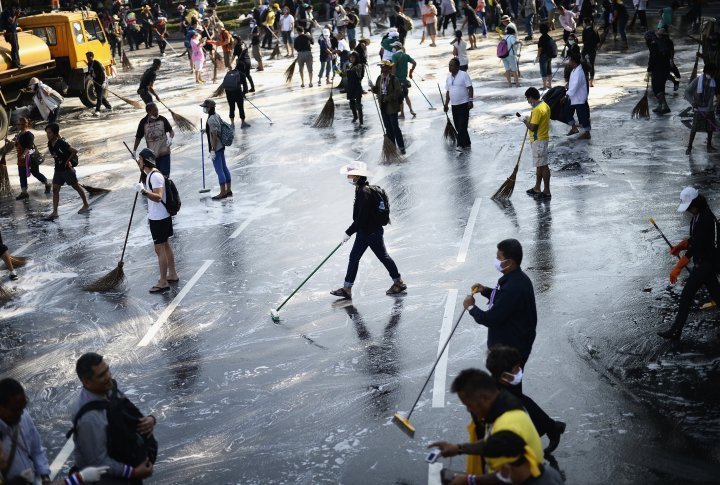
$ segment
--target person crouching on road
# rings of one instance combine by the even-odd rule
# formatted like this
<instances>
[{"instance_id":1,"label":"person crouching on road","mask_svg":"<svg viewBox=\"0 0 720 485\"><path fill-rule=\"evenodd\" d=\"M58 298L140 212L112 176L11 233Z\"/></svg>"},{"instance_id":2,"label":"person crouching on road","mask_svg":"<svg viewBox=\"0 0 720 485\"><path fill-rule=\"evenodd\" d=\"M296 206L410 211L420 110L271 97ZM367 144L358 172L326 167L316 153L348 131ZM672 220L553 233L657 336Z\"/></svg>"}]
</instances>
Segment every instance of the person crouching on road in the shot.
<instances>
[{"instance_id":1,"label":"person crouching on road","mask_svg":"<svg viewBox=\"0 0 720 485\"><path fill-rule=\"evenodd\" d=\"M12 262L12 256L10 252L8 247L3 243L2 239L2 235L0 232L0 258L4 261L7 268L9 272L9 279L12 281L16 281L19 277L16 272L14 266Z\"/></svg>"},{"instance_id":2,"label":"person crouching on road","mask_svg":"<svg viewBox=\"0 0 720 485\"><path fill-rule=\"evenodd\" d=\"M71 147L69 143L59 135L60 126L56 123L51 123L46 126L45 130L48 140L48 150L53 157L55 162L55 168L52 181L53 199L53 210L49 217L52 219L58 218L58 210L60 190L63 185L67 183L70 186L78 193L83 203L82 208L77 212L80 214L85 214L91 211L85 194L78 182L73 162L77 165L77 150Z\"/></svg>"},{"instance_id":3,"label":"person crouching on road","mask_svg":"<svg viewBox=\"0 0 720 485\"><path fill-rule=\"evenodd\" d=\"M348 182L355 186L355 196L353 210L353 222L343 235L342 243L347 242L352 235L356 233L356 238L350 253L348 266L343 287L330 292L331 295L347 299L352 299L352 289L357 273L361 257L369 247L388 271L393 281L393 285L386 291L386 295L395 295L405 292L407 287L403 281L395 263L389 255L386 249L383 236L384 232L383 226L389 222L389 206L386 202L386 196L383 190L378 187L370 186L367 179L372 175L367 169L366 162L355 161L341 168L340 173L347 176Z\"/></svg>"},{"instance_id":4,"label":"person crouching on road","mask_svg":"<svg viewBox=\"0 0 720 485\"><path fill-rule=\"evenodd\" d=\"M681 203L678 208L678 212L687 212L692 215L689 237L670 249L671 254L680 258L670 273L670 281L674 286L683 269L688 265L692 258L694 265L682 291L677 316L670 329L657 333L662 337L674 340L679 340L687 319L694 296L704 284L714 302L720 302L720 286L717 275L720 264L720 250L717 246L718 236L718 224L715 216L710 209L706 199L693 187L686 187L680 194ZM680 256L682 251L686 251L684 255Z\"/></svg>"},{"instance_id":5,"label":"person crouching on road","mask_svg":"<svg viewBox=\"0 0 720 485\"><path fill-rule=\"evenodd\" d=\"M33 100L41 115L44 120L50 123L56 122L59 112L59 108L64 99L58 92L42 82L38 78L34 77L29 80L29 88L33 93Z\"/></svg>"},{"instance_id":6,"label":"person crouching on road","mask_svg":"<svg viewBox=\"0 0 720 485\"><path fill-rule=\"evenodd\" d=\"M150 148L144 148L140 153L137 162L138 166L145 177L145 183L140 182L136 183L136 191L148 199L148 220L156 254L158 259L160 276L158 281L148 292L153 293L160 293L170 290L169 282L175 282L179 281L175 266L174 254L168 238L174 236L172 218L164 205L167 199L165 191L165 178L156 167L156 155Z\"/></svg>"},{"instance_id":7,"label":"person crouching on road","mask_svg":"<svg viewBox=\"0 0 720 485\"><path fill-rule=\"evenodd\" d=\"M207 139L213 165L217 175L220 186L220 193L212 198L214 200L219 200L234 196L231 189L231 175L226 163L225 154L225 148L220 137L222 126L222 121L220 117L216 112L216 102L211 99L207 99L200 105L203 109L204 113L208 115L206 126Z\"/></svg>"}]
</instances>

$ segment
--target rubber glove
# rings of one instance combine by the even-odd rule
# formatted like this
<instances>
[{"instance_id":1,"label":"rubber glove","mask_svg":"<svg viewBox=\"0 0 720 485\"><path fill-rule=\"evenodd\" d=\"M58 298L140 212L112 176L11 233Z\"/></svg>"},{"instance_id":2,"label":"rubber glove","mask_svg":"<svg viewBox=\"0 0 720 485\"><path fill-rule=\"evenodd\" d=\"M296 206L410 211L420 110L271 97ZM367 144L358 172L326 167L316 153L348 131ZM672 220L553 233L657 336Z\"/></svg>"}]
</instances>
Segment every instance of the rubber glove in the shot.
<instances>
[{"instance_id":1,"label":"rubber glove","mask_svg":"<svg viewBox=\"0 0 720 485\"><path fill-rule=\"evenodd\" d=\"M145 188L144 184L140 182L138 182L134 184L134 186L137 193L138 193L142 192Z\"/></svg>"},{"instance_id":2,"label":"rubber glove","mask_svg":"<svg viewBox=\"0 0 720 485\"><path fill-rule=\"evenodd\" d=\"M368 79L368 85L370 89L373 89L374 85L371 80Z\"/></svg>"},{"instance_id":3,"label":"rubber glove","mask_svg":"<svg viewBox=\"0 0 720 485\"><path fill-rule=\"evenodd\" d=\"M135 160L137 160L137 153L138 152L134 151L132 153L132 158Z\"/></svg>"},{"instance_id":4,"label":"rubber glove","mask_svg":"<svg viewBox=\"0 0 720 485\"><path fill-rule=\"evenodd\" d=\"M210 158L212 162L214 162L216 157L216 154L213 150L210 154Z\"/></svg>"},{"instance_id":5,"label":"rubber glove","mask_svg":"<svg viewBox=\"0 0 720 485\"><path fill-rule=\"evenodd\" d=\"M682 241L678 244L670 249L670 253L674 256L679 256L681 251L686 250L687 250L689 246L689 242L687 239Z\"/></svg>"},{"instance_id":6,"label":"rubber glove","mask_svg":"<svg viewBox=\"0 0 720 485\"><path fill-rule=\"evenodd\" d=\"M173 142L173 138L171 137L170 136L167 140L167 144L168 148L172 146Z\"/></svg>"},{"instance_id":7,"label":"rubber glove","mask_svg":"<svg viewBox=\"0 0 720 485\"><path fill-rule=\"evenodd\" d=\"M670 282L674 285L677 281L680 274L683 268L684 268L689 264L690 260L686 256L682 256L673 268L670 273Z\"/></svg>"},{"instance_id":8,"label":"rubber glove","mask_svg":"<svg viewBox=\"0 0 720 485\"><path fill-rule=\"evenodd\" d=\"M342 244L346 243L350 238L350 236L346 234L348 233L343 233L342 242Z\"/></svg>"},{"instance_id":9,"label":"rubber glove","mask_svg":"<svg viewBox=\"0 0 720 485\"><path fill-rule=\"evenodd\" d=\"M96 482L100 480L103 474L105 474L109 468L109 466L102 466L100 467L87 467L80 471L79 474L83 482Z\"/></svg>"}]
</instances>

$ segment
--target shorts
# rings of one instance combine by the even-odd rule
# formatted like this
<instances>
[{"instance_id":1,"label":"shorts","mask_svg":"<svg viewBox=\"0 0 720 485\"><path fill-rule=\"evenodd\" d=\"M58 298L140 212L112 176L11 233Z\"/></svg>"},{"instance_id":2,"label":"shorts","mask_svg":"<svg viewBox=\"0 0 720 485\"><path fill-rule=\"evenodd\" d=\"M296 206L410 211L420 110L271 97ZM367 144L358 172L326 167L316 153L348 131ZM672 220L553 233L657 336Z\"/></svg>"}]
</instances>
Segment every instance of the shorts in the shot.
<instances>
[{"instance_id":1,"label":"shorts","mask_svg":"<svg viewBox=\"0 0 720 485\"><path fill-rule=\"evenodd\" d=\"M260 52L260 46L258 45L252 45L252 55L255 60L259 63L262 60Z\"/></svg>"},{"instance_id":2,"label":"shorts","mask_svg":"<svg viewBox=\"0 0 720 485\"><path fill-rule=\"evenodd\" d=\"M540 167L548 165L548 150L549 140L538 140L531 143L532 156L534 167Z\"/></svg>"},{"instance_id":3,"label":"shorts","mask_svg":"<svg viewBox=\"0 0 720 485\"><path fill-rule=\"evenodd\" d=\"M717 131L714 126L717 126L716 118L714 112L701 112L696 110L694 113L691 130L695 132L704 132Z\"/></svg>"},{"instance_id":4,"label":"shorts","mask_svg":"<svg viewBox=\"0 0 720 485\"><path fill-rule=\"evenodd\" d=\"M200 71L203 69L204 65L204 60L194 60L193 63L194 68L196 71Z\"/></svg>"},{"instance_id":5,"label":"shorts","mask_svg":"<svg viewBox=\"0 0 720 485\"><path fill-rule=\"evenodd\" d=\"M468 23L468 35L474 35L476 32L478 28L476 25L472 25Z\"/></svg>"},{"instance_id":6,"label":"shorts","mask_svg":"<svg viewBox=\"0 0 720 485\"><path fill-rule=\"evenodd\" d=\"M292 32L290 31L281 31L282 39L283 44L288 45L292 44L292 35L291 37Z\"/></svg>"},{"instance_id":7,"label":"shorts","mask_svg":"<svg viewBox=\"0 0 720 485\"><path fill-rule=\"evenodd\" d=\"M70 186L78 185L78 181L74 170L66 170L60 171L55 168L54 174L52 180L52 184L61 186L66 183Z\"/></svg>"},{"instance_id":8,"label":"shorts","mask_svg":"<svg viewBox=\"0 0 720 485\"><path fill-rule=\"evenodd\" d=\"M426 34L432 36L436 35L437 32L436 25L433 21L433 23L429 23L425 25Z\"/></svg>"},{"instance_id":9,"label":"shorts","mask_svg":"<svg viewBox=\"0 0 720 485\"><path fill-rule=\"evenodd\" d=\"M372 19L370 15L360 15L360 26L363 27L371 27L371 21Z\"/></svg>"},{"instance_id":10,"label":"shorts","mask_svg":"<svg viewBox=\"0 0 720 485\"><path fill-rule=\"evenodd\" d=\"M4 254L8 251L9 248L2 242L2 237L0 233L0 256Z\"/></svg>"},{"instance_id":11,"label":"shorts","mask_svg":"<svg viewBox=\"0 0 720 485\"><path fill-rule=\"evenodd\" d=\"M168 217L161 220L149 220L149 224L152 237L154 244L162 244L168 241L169 237L174 236L172 221L172 217Z\"/></svg>"},{"instance_id":12,"label":"shorts","mask_svg":"<svg viewBox=\"0 0 720 485\"><path fill-rule=\"evenodd\" d=\"M503 64L506 72L517 72L518 68L517 59L517 57L511 54L506 57L502 59Z\"/></svg>"},{"instance_id":13,"label":"shorts","mask_svg":"<svg viewBox=\"0 0 720 485\"><path fill-rule=\"evenodd\" d=\"M301 70L307 65L308 72L312 72L312 65L313 61L312 52L308 51L304 51L299 53L298 51L297 58L298 69Z\"/></svg>"},{"instance_id":14,"label":"shorts","mask_svg":"<svg viewBox=\"0 0 720 485\"><path fill-rule=\"evenodd\" d=\"M410 85L410 81L406 79L399 82L401 82L402 97L404 98L408 97Z\"/></svg>"}]
</instances>

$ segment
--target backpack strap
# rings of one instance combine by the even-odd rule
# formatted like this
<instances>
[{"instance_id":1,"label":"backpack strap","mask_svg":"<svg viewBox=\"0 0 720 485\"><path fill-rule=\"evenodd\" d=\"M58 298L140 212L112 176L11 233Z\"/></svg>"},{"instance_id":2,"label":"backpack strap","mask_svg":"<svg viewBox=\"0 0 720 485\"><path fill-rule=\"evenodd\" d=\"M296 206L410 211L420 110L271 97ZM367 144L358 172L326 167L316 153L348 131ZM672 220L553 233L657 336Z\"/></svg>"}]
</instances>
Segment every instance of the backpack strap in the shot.
<instances>
[{"instance_id":1,"label":"backpack strap","mask_svg":"<svg viewBox=\"0 0 720 485\"><path fill-rule=\"evenodd\" d=\"M14 459L16 455L18 440L19 428L19 424L14 427L13 432L11 439L12 445L9 454L6 459L6 463L4 468L0 468L0 476L3 480L7 480L7 475L13 463Z\"/></svg>"},{"instance_id":2,"label":"backpack strap","mask_svg":"<svg viewBox=\"0 0 720 485\"><path fill-rule=\"evenodd\" d=\"M147 180L148 186L152 192L152 190L153 190L151 182L151 175L156 172L161 174L162 178L167 178L157 169L153 169L147 176ZM166 209L167 211L167 206L165 201L162 200L162 197L160 202ZM166 182L166 186L167 188L167 184ZM165 193L165 188L164 191Z\"/></svg>"},{"instance_id":3,"label":"backpack strap","mask_svg":"<svg viewBox=\"0 0 720 485\"><path fill-rule=\"evenodd\" d=\"M66 434L66 438L69 439L73 434L77 432L77 424L81 417L88 412L98 410L107 410L109 406L109 401L105 400L94 400L96 401L91 401L83 405L73 419L73 427Z\"/></svg>"}]
</instances>

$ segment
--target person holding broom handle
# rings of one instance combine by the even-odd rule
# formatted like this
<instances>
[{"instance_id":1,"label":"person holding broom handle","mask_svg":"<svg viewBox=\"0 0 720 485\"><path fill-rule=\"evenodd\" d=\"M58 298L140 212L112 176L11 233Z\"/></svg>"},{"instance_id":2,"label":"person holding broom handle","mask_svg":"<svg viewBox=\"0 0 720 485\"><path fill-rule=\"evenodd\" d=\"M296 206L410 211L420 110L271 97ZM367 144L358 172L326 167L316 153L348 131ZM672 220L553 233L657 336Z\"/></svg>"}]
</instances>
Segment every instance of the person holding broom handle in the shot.
<instances>
[{"instance_id":1,"label":"person holding broom handle","mask_svg":"<svg viewBox=\"0 0 720 485\"><path fill-rule=\"evenodd\" d=\"M716 98L720 98L716 93L716 81L713 76L717 69L714 64L708 63L704 65L703 74L696 78L691 82L686 90L686 97L691 103L694 109L693 119L686 155L691 155L692 147L697 131L706 131L707 135L707 152L712 153L717 151L712 144L713 131L717 128L717 123L715 115L715 104Z\"/></svg>"},{"instance_id":2,"label":"person holding broom handle","mask_svg":"<svg viewBox=\"0 0 720 485\"><path fill-rule=\"evenodd\" d=\"M392 74L393 62L389 60L385 60L378 64L382 70L374 85L368 78L368 82L370 89L378 96L379 107L383 124L385 128L386 135L392 142L396 144L401 153L405 156L406 151L402 132L399 125L399 116L400 104L403 98L402 88L399 79Z\"/></svg>"},{"instance_id":3,"label":"person holding broom handle","mask_svg":"<svg viewBox=\"0 0 720 485\"><path fill-rule=\"evenodd\" d=\"M720 266L720 250L717 246L718 232L718 224L715 216L710 209L706 199L693 187L686 187L681 191L680 198L681 202L677 209L678 212L687 212L691 216L690 231L689 237L670 249L672 256L681 257L670 273L670 283L675 285L682 271L692 259L693 267L682 291L677 315L673 324L669 329L657 333L661 337L673 340L679 340L687 319L694 297L704 284L714 302L720 302L720 286L717 273ZM684 255L680 256L683 251Z\"/></svg>"},{"instance_id":4,"label":"person holding broom handle","mask_svg":"<svg viewBox=\"0 0 720 485\"><path fill-rule=\"evenodd\" d=\"M140 120L135 137L135 141L133 149L133 157L135 157L136 152L142 139L145 138L147 146L156 154L156 160L155 164L159 171L166 177L170 177L171 163L171 148L175 134L169 122L165 117L160 115L156 103L150 103L145 106L147 115Z\"/></svg>"},{"instance_id":5,"label":"person holding broom handle","mask_svg":"<svg viewBox=\"0 0 720 485\"><path fill-rule=\"evenodd\" d=\"M158 281L148 292L153 293L163 293L169 290L169 283L179 281L175 266L174 255L169 239L174 235L172 219L165 206L166 196L164 191L165 183L165 178L156 167L156 157L154 152L148 148L142 149L137 160L138 167L145 176L145 183L139 182L135 184L136 191L148 199L148 219L155 250L158 260L160 277Z\"/></svg>"},{"instance_id":6,"label":"person holding broom handle","mask_svg":"<svg viewBox=\"0 0 720 485\"><path fill-rule=\"evenodd\" d=\"M473 108L473 89L472 82L467 72L460 70L460 61L456 58L452 58L449 62L449 74L446 81L446 93L444 107L446 114L452 104L452 112L453 120L457 133L457 150L461 151L471 148L471 143L468 131L468 127L470 110Z\"/></svg>"},{"instance_id":7,"label":"person holding broom handle","mask_svg":"<svg viewBox=\"0 0 720 485\"><path fill-rule=\"evenodd\" d=\"M533 163L536 168L536 181L535 186L527 190L526 193L539 199L551 199L550 184L550 171L548 163L549 130L551 118L551 110L548 104L541 100L540 92L536 88L532 87L526 90L525 95L527 101L532 108L530 117L527 117L522 120L527 129L530 139ZM544 190L541 191L541 183L544 183Z\"/></svg>"},{"instance_id":8,"label":"person holding broom handle","mask_svg":"<svg viewBox=\"0 0 720 485\"><path fill-rule=\"evenodd\" d=\"M87 52L86 55L88 70L87 75L91 77L93 81L93 85L97 99L95 110L93 114L95 116L99 116L101 105L105 106L108 111L112 113L113 109L111 105L105 96L107 78L104 66L99 61L95 60L93 52Z\"/></svg>"},{"instance_id":9,"label":"person holding broom handle","mask_svg":"<svg viewBox=\"0 0 720 485\"><path fill-rule=\"evenodd\" d=\"M298 34L294 41L294 49L297 53L296 61L301 80L301 87L305 87L303 69L306 65L307 69L309 82L309 87L313 87L312 78L312 70L313 61L311 49L314 42L311 36L305 33L304 27L297 27Z\"/></svg>"},{"instance_id":10,"label":"person holding broom handle","mask_svg":"<svg viewBox=\"0 0 720 485\"><path fill-rule=\"evenodd\" d=\"M152 66L144 72L141 78L139 87L137 92L146 105L153 102L151 94L159 101L159 97L153 87L156 77L161 65L161 60L156 58L152 61Z\"/></svg>"}]
</instances>

